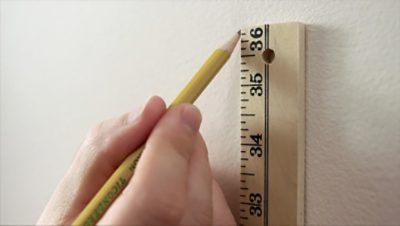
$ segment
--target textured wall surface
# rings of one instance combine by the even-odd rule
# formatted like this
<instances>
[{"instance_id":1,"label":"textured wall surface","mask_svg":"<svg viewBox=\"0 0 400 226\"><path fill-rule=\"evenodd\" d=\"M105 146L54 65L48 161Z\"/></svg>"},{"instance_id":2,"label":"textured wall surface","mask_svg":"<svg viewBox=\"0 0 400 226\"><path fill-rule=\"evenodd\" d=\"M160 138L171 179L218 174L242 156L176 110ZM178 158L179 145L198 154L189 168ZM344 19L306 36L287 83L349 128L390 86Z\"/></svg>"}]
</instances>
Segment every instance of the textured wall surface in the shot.
<instances>
[{"instance_id":1,"label":"textured wall surface","mask_svg":"<svg viewBox=\"0 0 400 226\"><path fill-rule=\"evenodd\" d=\"M1 224L31 224L35 222L52 192L69 165L87 130L99 121L129 110L143 103L148 96L158 94L170 101L212 50L241 26L269 22L301 21L306 23L307 46L306 141L306 223L310 225L400 225L400 1L363 0L359 1L316 1L175 1L171 2L161 1L1 1L1 193ZM204 119L202 130L209 147L213 169L234 211L238 212L239 158L239 59L237 50L229 62L196 103L202 111Z\"/></svg>"}]
</instances>

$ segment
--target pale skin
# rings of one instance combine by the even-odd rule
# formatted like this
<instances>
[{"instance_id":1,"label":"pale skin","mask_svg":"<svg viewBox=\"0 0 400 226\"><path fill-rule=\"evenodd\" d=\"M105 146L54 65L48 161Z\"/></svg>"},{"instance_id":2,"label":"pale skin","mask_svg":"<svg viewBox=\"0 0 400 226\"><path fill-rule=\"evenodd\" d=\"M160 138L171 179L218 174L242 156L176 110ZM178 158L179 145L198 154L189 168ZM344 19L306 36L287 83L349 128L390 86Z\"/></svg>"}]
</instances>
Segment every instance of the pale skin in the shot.
<instances>
[{"instance_id":1,"label":"pale skin","mask_svg":"<svg viewBox=\"0 0 400 226\"><path fill-rule=\"evenodd\" d=\"M130 113L102 122L91 130L79 150L72 164L56 189L36 225L66 225L71 224L85 206L124 159L128 155L137 148L147 139L146 147L138 164L134 175L125 189L103 216L97 224L102 225L236 225L221 189L213 177L208 158L208 152L204 141L199 131L201 120L201 113L195 106L188 104L179 105L167 111L164 101L158 97L151 97L136 116Z\"/></svg>"}]
</instances>

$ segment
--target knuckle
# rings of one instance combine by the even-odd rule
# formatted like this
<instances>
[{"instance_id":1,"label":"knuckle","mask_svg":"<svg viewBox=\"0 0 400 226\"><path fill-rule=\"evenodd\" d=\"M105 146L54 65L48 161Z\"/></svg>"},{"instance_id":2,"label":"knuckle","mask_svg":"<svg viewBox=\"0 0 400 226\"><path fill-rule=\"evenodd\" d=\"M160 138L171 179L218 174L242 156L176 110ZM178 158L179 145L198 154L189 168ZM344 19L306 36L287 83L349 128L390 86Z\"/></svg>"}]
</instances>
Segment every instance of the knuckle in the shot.
<instances>
[{"instance_id":1,"label":"knuckle","mask_svg":"<svg viewBox=\"0 0 400 226\"><path fill-rule=\"evenodd\" d=\"M107 121L102 121L90 129L86 138L82 146L86 149L90 149L97 150L97 152L101 151L102 150L106 150L113 146L113 142L114 143L116 138L114 134L109 129L109 122Z\"/></svg>"},{"instance_id":2,"label":"knuckle","mask_svg":"<svg viewBox=\"0 0 400 226\"><path fill-rule=\"evenodd\" d=\"M104 135L104 131L103 130L104 126L104 122L101 122L99 123L90 129L84 141L81 146L82 147L80 148L86 152L92 152L97 149L98 149L103 146L102 143Z\"/></svg>"},{"instance_id":3,"label":"knuckle","mask_svg":"<svg viewBox=\"0 0 400 226\"><path fill-rule=\"evenodd\" d=\"M88 136L93 138L101 136L102 133L104 129L105 125L105 123L107 122L103 121L97 124L89 130Z\"/></svg>"},{"instance_id":4,"label":"knuckle","mask_svg":"<svg viewBox=\"0 0 400 226\"><path fill-rule=\"evenodd\" d=\"M94 137L103 137L105 133L106 134L107 134L119 128L127 120L125 115L122 115L122 116L110 119L104 120L97 124L89 130L89 136Z\"/></svg>"},{"instance_id":5,"label":"knuckle","mask_svg":"<svg viewBox=\"0 0 400 226\"><path fill-rule=\"evenodd\" d=\"M124 114L119 116L111 120L111 124L116 127L119 127L127 124L128 122L128 118L129 114L127 113Z\"/></svg>"}]
</instances>

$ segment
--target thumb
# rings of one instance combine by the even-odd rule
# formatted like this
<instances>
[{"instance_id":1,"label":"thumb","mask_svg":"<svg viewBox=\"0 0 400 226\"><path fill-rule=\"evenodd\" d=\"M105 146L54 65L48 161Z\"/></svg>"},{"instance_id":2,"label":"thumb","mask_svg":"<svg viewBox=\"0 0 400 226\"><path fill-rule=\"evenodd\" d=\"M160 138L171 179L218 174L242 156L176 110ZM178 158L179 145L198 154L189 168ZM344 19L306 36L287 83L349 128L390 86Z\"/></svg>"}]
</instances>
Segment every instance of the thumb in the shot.
<instances>
[{"instance_id":1,"label":"thumb","mask_svg":"<svg viewBox=\"0 0 400 226\"><path fill-rule=\"evenodd\" d=\"M190 159L194 149L201 120L201 116L199 110L191 104L183 104L170 109L163 117L154 129L147 142L145 149L139 162L134 176L121 195L106 213L103 218L99 223L106 225L114 224L125 225L177 225L180 221L184 213L187 196Z\"/></svg>"}]
</instances>

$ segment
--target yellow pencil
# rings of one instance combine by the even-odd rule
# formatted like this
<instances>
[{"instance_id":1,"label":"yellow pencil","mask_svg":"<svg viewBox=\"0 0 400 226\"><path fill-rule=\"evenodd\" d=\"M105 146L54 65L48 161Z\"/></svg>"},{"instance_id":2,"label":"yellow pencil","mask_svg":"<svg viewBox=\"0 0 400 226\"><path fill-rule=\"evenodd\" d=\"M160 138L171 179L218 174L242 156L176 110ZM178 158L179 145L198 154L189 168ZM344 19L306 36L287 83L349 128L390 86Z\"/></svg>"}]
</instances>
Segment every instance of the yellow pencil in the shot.
<instances>
[{"instance_id":1,"label":"yellow pencil","mask_svg":"<svg viewBox=\"0 0 400 226\"><path fill-rule=\"evenodd\" d=\"M141 154L145 145L143 145L128 156L117 169L101 188L79 215L72 224L75 225L81 225L88 226L95 225L100 218L128 183L133 174ZM182 103L193 103L215 76L229 58L239 38L239 32L229 40L229 41L213 52L213 53L170 105L169 108Z\"/></svg>"}]
</instances>

